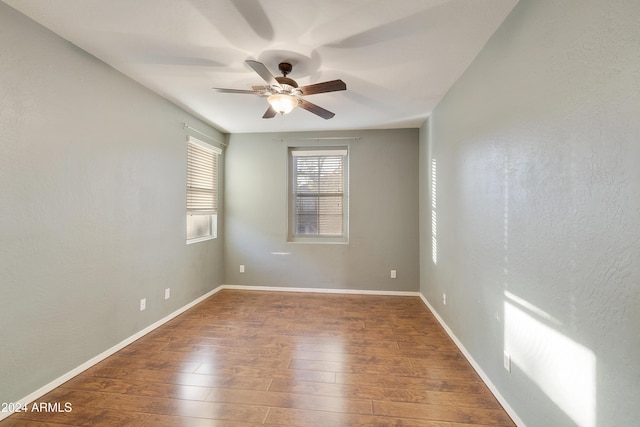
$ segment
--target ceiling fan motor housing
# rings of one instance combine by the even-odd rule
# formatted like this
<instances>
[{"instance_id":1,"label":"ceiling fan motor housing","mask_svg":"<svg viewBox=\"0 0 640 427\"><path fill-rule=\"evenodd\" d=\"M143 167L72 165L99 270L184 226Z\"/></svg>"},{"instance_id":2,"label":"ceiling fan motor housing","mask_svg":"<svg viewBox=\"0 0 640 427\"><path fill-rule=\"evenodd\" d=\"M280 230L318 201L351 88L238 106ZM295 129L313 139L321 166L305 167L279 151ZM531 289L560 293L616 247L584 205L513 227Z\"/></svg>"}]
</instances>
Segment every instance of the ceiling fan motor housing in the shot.
<instances>
[{"instance_id":1,"label":"ceiling fan motor housing","mask_svg":"<svg viewBox=\"0 0 640 427\"><path fill-rule=\"evenodd\" d=\"M276 80L282 85L286 85L290 86L294 88L298 88L298 84L292 79L285 77L275 77Z\"/></svg>"},{"instance_id":2,"label":"ceiling fan motor housing","mask_svg":"<svg viewBox=\"0 0 640 427\"><path fill-rule=\"evenodd\" d=\"M282 72L283 76L281 77L275 77L279 84L285 86L289 86L294 89L299 87L296 81L287 77L286 77L292 70L292 64L287 62L283 62L278 65L279 70Z\"/></svg>"},{"instance_id":3,"label":"ceiling fan motor housing","mask_svg":"<svg viewBox=\"0 0 640 427\"><path fill-rule=\"evenodd\" d=\"M298 84L292 79L286 77L292 70L292 65L287 62L281 62L278 67L281 72L282 72L283 76L281 77L275 77L279 84L289 86L293 88L298 88Z\"/></svg>"}]
</instances>

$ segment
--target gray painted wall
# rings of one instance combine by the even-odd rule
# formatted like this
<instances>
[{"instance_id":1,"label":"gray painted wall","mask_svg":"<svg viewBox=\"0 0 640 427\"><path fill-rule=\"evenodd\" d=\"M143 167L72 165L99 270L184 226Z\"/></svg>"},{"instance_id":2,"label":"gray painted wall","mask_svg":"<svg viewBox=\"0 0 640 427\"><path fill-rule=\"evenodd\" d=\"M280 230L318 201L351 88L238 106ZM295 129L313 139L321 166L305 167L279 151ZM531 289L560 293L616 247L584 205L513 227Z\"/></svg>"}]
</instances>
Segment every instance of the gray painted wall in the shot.
<instances>
[{"instance_id":1,"label":"gray painted wall","mask_svg":"<svg viewBox=\"0 0 640 427\"><path fill-rule=\"evenodd\" d=\"M221 140L224 136L5 5L0 5L0 403L18 400L223 283L222 239L189 245L185 244L186 135L180 123L186 122ZM147 310L139 312L139 299L147 297ZM171 287L171 300L163 300L164 288Z\"/></svg>"},{"instance_id":2,"label":"gray painted wall","mask_svg":"<svg viewBox=\"0 0 640 427\"><path fill-rule=\"evenodd\" d=\"M528 426L633 426L640 420L640 140L640 3L636 1L556 0L522 0L421 130L421 225L429 229L421 238L422 292ZM437 262L431 259L431 210L436 210ZM432 209L428 167L436 160L436 202ZM512 356L512 373L503 370L503 349ZM447 293L447 306L442 304L442 294Z\"/></svg>"},{"instance_id":3,"label":"gray painted wall","mask_svg":"<svg viewBox=\"0 0 640 427\"><path fill-rule=\"evenodd\" d=\"M237 285L326 288L370 290L417 291L419 286L418 249L418 129L413 129L290 134L231 134L226 155L226 232L225 247L226 283ZM287 243L287 145L326 145L330 143L350 146L350 202L350 238L348 244L327 244ZM358 140L308 140L322 137L358 137ZM397 279L390 279L390 269L397 269ZM239 264L245 265L246 273L239 273Z\"/></svg>"}]
</instances>

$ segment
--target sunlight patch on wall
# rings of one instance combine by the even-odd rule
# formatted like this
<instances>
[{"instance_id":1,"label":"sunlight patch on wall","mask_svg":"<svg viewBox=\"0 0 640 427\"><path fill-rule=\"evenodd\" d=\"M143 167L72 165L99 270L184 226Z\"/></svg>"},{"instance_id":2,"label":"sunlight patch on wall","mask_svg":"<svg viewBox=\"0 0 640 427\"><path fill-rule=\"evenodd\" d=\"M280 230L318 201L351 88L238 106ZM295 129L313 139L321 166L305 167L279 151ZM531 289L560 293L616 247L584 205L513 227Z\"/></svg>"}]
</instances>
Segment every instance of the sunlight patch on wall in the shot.
<instances>
[{"instance_id":1,"label":"sunlight patch on wall","mask_svg":"<svg viewBox=\"0 0 640 427\"><path fill-rule=\"evenodd\" d=\"M562 334L549 325L561 325L557 319L530 303L505 291L504 323L505 333L505 352L511 355L511 362L525 373L548 397L580 427L596 427L596 360L593 352Z\"/></svg>"},{"instance_id":2,"label":"sunlight patch on wall","mask_svg":"<svg viewBox=\"0 0 640 427\"><path fill-rule=\"evenodd\" d=\"M437 265L438 246L437 243L437 216L436 211L437 189L436 169L437 163L436 159L432 159L431 166L431 206L432 246L432 260L434 265Z\"/></svg>"},{"instance_id":3,"label":"sunlight patch on wall","mask_svg":"<svg viewBox=\"0 0 640 427\"><path fill-rule=\"evenodd\" d=\"M507 300L536 316L546 321L554 324L558 326L562 326L562 322L560 320L541 309L525 300L511 293L512 292L505 291L505 295L507 298Z\"/></svg>"}]
</instances>

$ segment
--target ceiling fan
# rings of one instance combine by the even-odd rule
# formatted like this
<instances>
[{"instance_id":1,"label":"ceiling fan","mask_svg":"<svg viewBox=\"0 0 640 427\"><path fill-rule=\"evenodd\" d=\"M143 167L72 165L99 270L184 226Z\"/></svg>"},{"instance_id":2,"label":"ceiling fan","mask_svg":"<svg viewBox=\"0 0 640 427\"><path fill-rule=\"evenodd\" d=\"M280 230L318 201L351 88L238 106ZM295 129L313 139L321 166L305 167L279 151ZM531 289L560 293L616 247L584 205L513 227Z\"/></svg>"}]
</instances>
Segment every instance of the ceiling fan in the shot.
<instances>
[{"instance_id":1,"label":"ceiling fan","mask_svg":"<svg viewBox=\"0 0 640 427\"><path fill-rule=\"evenodd\" d=\"M306 100L303 96L322 93L346 90L346 84L340 79L298 87L296 81L287 77L293 66L287 62L279 63L279 70L283 73L283 77L274 77L264 64L253 60L246 60L246 63L269 85L263 86L252 86L252 90L212 88L216 91L226 93L253 94L260 96L268 97L269 106L262 118L266 119L275 117L277 113L286 114L298 106L325 119L329 119L335 116L334 113Z\"/></svg>"}]
</instances>

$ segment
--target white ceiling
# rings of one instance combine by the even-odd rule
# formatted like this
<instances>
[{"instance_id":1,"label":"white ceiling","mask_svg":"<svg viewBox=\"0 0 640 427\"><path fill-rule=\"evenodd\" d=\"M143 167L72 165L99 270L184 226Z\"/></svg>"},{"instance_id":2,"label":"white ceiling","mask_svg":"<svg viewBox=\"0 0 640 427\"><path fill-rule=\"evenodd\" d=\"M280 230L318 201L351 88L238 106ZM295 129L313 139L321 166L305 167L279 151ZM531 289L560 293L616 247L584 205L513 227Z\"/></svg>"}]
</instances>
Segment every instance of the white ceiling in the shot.
<instances>
[{"instance_id":1,"label":"white ceiling","mask_svg":"<svg viewBox=\"0 0 640 427\"><path fill-rule=\"evenodd\" d=\"M260 132L419 127L516 4L518 0L55 0L2 0L11 6L159 94L225 132ZM246 58L261 61L277 76L279 62L286 61L293 63L292 77L301 86L340 78L347 84L347 91L310 95L306 99L337 114L327 121L298 107L288 115L267 119L261 118L267 107L266 99L253 95L214 92L211 87L250 89L252 85L263 85L264 81L245 63Z\"/></svg>"}]
</instances>

